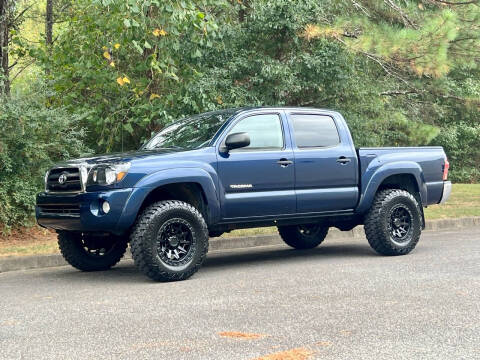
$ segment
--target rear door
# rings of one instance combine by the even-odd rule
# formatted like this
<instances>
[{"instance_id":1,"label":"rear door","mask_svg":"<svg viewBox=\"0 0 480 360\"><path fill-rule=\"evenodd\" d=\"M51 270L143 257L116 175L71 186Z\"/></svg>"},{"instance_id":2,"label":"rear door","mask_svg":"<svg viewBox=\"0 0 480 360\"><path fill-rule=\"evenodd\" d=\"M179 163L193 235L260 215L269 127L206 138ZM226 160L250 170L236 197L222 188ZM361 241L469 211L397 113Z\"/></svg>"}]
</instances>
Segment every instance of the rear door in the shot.
<instances>
[{"instance_id":1,"label":"rear door","mask_svg":"<svg viewBox=\"0 0 480 360\"><path fill-rule=\"evenodd\" d=\"M357 172L358 160L347 128L340 119L335 119L334 115L329 113L297 112L287 112L293 145L295 161L295 189L297 200L297 213L313 213L354 209L358 199Z\"/></svg>"},{"instance_id":2,"label":"rear door","mask_svg":"<svg viewBox=\"0 0 480 360\"><path fill-rule=\"evenodd\" d=\"M263 112L247 114L237 119L223 135L218 148L221 148L227 135L240 132L248 132L251 142L248 147L232 150L227 153L218 152L218 173L223 194L221 201L223 219L242 218L258 218L282 215L295 214L296 199L294 189L294 172L293 153L289 139L284 131L287 126L285 116L282 111Z\"/></svg>"}]
</instances>

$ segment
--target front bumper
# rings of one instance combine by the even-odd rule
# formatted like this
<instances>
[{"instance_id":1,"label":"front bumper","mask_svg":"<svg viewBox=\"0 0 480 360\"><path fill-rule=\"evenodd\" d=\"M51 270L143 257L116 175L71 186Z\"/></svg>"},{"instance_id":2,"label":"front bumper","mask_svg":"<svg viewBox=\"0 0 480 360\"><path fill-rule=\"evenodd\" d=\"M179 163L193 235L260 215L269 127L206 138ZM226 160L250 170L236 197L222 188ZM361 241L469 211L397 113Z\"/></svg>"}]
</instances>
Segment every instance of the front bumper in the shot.
<instances>
[{"instance_id":1,"label":"front bumper","mask_svg":"<svg viewBox=\"0 0 480 360\"><path fill-rule=\"evenodd\" d=\"M451 193L452 185L450 181L444 181L443 188L442 197L439 203L440 204L442 204L446 202L450 196Z\"/></svg>"},{"instance_id":2,"label":"front bumper","mask_svg":"<svg viewBox=\"0 0 480 360\"><path fill-rule=\"evenodd\" d=\"M57 230L76 231L109 232L119 234L125 230L120 220L124 211L125 206L132 192L131 188L94 192L88 192L76 194L53 194L44 192L37 195L36 212L36 218L39 225L43 227ZM106 214L101 210L101 206L104 201L108 201L111 210Z\"/></svg>"}]
</instances>

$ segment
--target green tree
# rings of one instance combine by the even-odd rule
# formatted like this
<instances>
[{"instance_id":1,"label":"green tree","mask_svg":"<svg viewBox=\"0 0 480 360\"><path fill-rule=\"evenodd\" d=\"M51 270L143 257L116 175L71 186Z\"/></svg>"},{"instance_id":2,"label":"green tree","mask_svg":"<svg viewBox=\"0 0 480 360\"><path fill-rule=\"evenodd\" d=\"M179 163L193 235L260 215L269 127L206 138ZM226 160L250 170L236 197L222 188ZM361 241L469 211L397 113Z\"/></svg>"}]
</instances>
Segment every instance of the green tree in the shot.
<instances>
[{"instance_id":1,"label":"green tree","mask_svg":"<svg viewBox=\"0 0 480 360\"><path fill-rule=\"evenodd\" d=\"M206 0L202 1L157 1L79 0L68 6L69 16L62 25L50 56L40 49L31 49L44 66L52 69L50 77L54 92L48 106L66 106L71 113L85 114L84 123L90 131L89 145L99 151L135 148L145 139L175 118L217 108L257 105L291 105L335 108L344 114L359 146L412 145L443 144L452 160L452 173L457 180L478 181L480 172L461 160L453 137L443 136L448 130L458 134L474 134L478 127L480 90L479 69L480 10L477 1L465 2L433 0L413 1L334 0L318 1L257 0L241 1ZM466 140L465 145L476 160L479 152L471 148L474 142ZM474 132L464 131L466 126Z\"/></svg>"},{"instance_id":2,"label":"green tree","mask_svg":"<svg viewBox=\"0 0 480 360\"><path fill-rule=\"evenodd\" d=\"M137 145L146 134L158 129L159 121L165 123L172 119L167 111L171 105L179 100L175 90L181 87L181 83L196 75L195 61L202 55L200 48L210 46L216 30L215 14L225 3L219 0L197 1L159 1L81 0L73 3L68 10L72 15L63 26L53 47L51 56L39 49L34 50L35 54L52 72L50 76L56 95L52 100L52 105L63 104L74 112L86 113L86 125L93 135L89 143L99 149L108 150L119 149L125 141L125 148Z\"/></svg>"},{"instance_id":3,"label":"green tree","mask_svg":"<svg viewBox=\"0 0 480 360\"><path fill-rule=\"evenodd\" d=\"M245 5L237 5L242 20L221 28L221 41L205 58L204 76L187 90L188 98L194 99L191 111L218 107L256 104L269 105L279 104L324 107L341 110L348 120L358 146L443 145L451 158L453 178L458 181L480 181L480 172L474 164L480 160L480 155L475 136L479 132L480 80L479 74L480 22L480 8L477 1L468 2L420 1L304 1L294 3L282 0L250 1ZM471 154L468 162L462 152ZM458 135L444 137L450 131ZM215 104L216 99L221 100L221 105ZM459 140L459 136L465 137L464 141Z\"/></svg>"}]
</instances>

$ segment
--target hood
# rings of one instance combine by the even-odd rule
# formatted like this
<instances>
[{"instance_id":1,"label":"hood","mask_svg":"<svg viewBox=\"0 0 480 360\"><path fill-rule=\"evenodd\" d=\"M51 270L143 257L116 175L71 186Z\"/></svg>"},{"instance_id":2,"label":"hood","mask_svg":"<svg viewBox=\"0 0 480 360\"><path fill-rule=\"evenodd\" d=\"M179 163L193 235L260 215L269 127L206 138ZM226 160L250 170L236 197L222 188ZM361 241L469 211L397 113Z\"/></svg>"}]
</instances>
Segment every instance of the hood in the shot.
<instances>
[{"instance_id":1,"label":"hood","mask_svg":"<svg viewBox=\"0 0 480 360\"><path fill-rule=\"evenodd\" d=\"M145 176L158 171L169 169L174 169L180 166L187 167L198 167L210 169L209 163L214 163L216 160L216 154L213 148L208 147L194 150L190 150L171 148L167 148L151 150L143 150L128 152L99 155L75 159L56 165L55 168L71 167L79 169L82 178L86 180L90 171L94 166L103 164L113 166L117 164L129 162L130 166L127 175L120 183L115 185L116 188L128 188L132 187L141 179ZM94 187L90 186L88 191L99 191L105 188L104 186Z\"/></svg>"},{"instance_id":2,"label":"hood","mask_svg":"<svg viewBox=\"0 0 480 360\"><path fill-rule=\"evenodd\" d=\"M113 164L133 161L131 160L144 159L150 157L155 157L172 154L185 151L187 151L183 149L165 148L166 149L143 150L124 152L105 154L96 155L91 157L87 157L66 161L63 165L73 166L84 165L90 166L98 164Z\"/></svg>"}]
</instances>

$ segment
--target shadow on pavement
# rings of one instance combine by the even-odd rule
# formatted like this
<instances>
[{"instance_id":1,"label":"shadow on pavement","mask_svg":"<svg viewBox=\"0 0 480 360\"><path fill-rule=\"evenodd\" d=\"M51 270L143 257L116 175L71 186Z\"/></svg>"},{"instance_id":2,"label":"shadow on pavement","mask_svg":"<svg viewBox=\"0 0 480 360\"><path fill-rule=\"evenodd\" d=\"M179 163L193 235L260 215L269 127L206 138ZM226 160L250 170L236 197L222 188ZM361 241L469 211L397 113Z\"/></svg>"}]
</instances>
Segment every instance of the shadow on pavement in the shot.
<instances>
[{"instance_id":1,"label":"shadow on pavement","mask_svg":"<svg viewBox=\"0 0 480 360\"><path fill-rule=\"evenodd\" d=\"M225 252L218 252L209 254L203 266L205 269L218 267L257 263L260 265L265 261L274 261L280 263L284 262L299 261L315 258L319 259L332 258L345 258L366 257L376 256L367 244L344 244L342 245L322 245L315 249L303 250L297 250L286 247L259 248L255 250L241 250Z\"/></svg>"},{"instance_id":2,"label":"shadow on pavement","mask_svg":"<svg viewBox=\"0 0 480 360\"><path fill-rule=\"evenodd\" d=\"M318 259L319 261L346 258L350 259L355 258L376 256L367 244L342 244L340 245L324 245L314 249L306 250L295 250L288 247L278 246L231 250L227 251L209 253L203 266L199 271L204 275L208 275L209 271L215 272L218 268L225 267L240 267L243 265L254 265L260 268L266 262L280 264L290 262L296 262L300 263L306 260ZM43 279L49 278L53 281L64 280L69 283L79 282L98 283L98 282L107 283L111 281L118 282L146 283L157 284L145 276L136 268L131 260L126 260L108 271L92 272L82 272L68 266L61 268L61 271L57 268L46 269L39 274Z\"/></svg>"}]
</instances>

